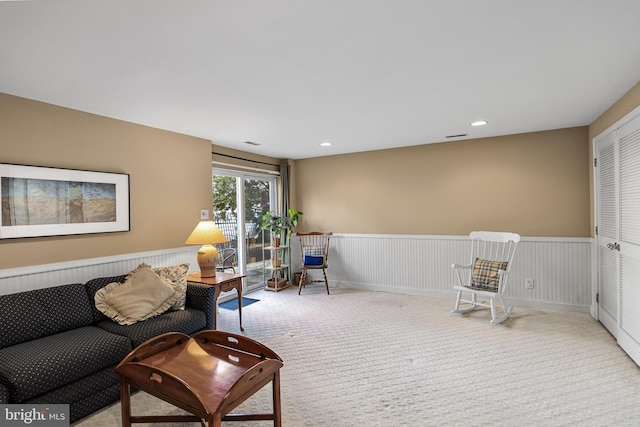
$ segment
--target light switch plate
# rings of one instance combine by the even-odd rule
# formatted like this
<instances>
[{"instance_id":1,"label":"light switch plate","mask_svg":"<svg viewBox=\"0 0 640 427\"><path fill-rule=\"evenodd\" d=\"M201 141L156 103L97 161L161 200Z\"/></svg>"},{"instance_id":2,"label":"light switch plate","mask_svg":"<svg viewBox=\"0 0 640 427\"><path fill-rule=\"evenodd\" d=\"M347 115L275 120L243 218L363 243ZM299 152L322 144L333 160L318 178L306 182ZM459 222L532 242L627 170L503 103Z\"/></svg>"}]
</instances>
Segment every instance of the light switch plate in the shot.
<instances>
[{"instance_id":1,"label":"light switch plate","mask_svg":"<svg viewBox=\"0 0 640 427\"><path fill-rule=\"evenodd\" d=\"M200 216L201 220L208 220L209 218L209 210L205 209L202 209L200 213Z\"/></svg>"}]
</instances>

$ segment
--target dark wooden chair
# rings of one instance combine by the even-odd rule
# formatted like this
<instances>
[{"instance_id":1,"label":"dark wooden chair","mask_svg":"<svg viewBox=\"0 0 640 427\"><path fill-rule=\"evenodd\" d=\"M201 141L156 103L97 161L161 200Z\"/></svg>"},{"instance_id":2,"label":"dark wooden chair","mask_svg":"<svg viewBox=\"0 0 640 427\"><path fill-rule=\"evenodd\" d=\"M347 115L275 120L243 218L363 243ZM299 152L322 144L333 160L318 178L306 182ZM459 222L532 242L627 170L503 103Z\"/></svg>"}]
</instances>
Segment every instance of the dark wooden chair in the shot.
<instances>
[{"instance_id":1,"label":"dark wooden chair","mask_svg":"<svg viewBox=\"0 0 640 427\"><path fill-rule=\"evenodd\" d=\"M301 243L302 271L299 283L299 289L298 294L300 295L302 287L309 283L324 282L327 290L327 294L330 294L326 270L328 267L329 245L331 233L311 232L309 233L297 233ZM323 276L323 280L308 280L307 275L309 270L322 270Z\"/></svg>"}]
</instances>

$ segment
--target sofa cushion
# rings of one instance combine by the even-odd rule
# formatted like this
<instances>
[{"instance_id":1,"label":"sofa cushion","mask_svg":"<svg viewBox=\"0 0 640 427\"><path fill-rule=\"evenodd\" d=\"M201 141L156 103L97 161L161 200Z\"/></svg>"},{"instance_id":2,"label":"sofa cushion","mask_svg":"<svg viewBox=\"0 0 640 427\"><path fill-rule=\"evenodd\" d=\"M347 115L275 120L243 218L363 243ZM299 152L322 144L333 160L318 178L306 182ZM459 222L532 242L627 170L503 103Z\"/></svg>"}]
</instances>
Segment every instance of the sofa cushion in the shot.
<instances>
[{"instance_id":1,"label":"sofa cushion","mask_svg":"<svg viewBox=\"0 0 640 427\"><path fill-rule=\"evenodd\" d=\"M65 385L120 362L132 349L131 342L128 338L108 332L98 327L86 326L0 349L0 381L9 387L12 401L18 403Z\"/></svg>"},{"instance_id":2,"label":"sofa cushion","mask_svg":"<svg viewBox=\"0 0 640 427\"><path fill-rule=\"evenodd\" d=\"M91 303L94 320L95 324L108 318L95 307L95 296L96 292L111 283L117 282L120 283L124 282L127 275L121 275L117 276L96 278L90 280L84 285L90 301Z\"/></svg>"},{"instance_id":3,"label":"sofa cushion","mask_svg":"<svg viewBox=\"0 0 640 427\"><path fill-rule=\"evenodd\" d=\"M106 315L122 325L129 325L158 315L169 309L180 297L172 283L167 279L160 277L145 264L141 264L127 277L124 283L113 282L95 293L95 303L97 308Z\"/></svg>"},{"instance_id":4,"label":"sofa cushion","mask_svg":"<svg viewBox=\"0 0 640 427\"><path fill-rule=\"evenodd\" d=\"M3 332L0 336L0 348L6 347L84 326L92 325L94 321L92 313L93 304L89 299L83 284L70 284L0 296L0 322Z\"/></svg>"},{"instance_id":5,"label":"sofa cushion","mask_svg":"<svg viewBox=\"0 0 640 427\"><path fill-rule=\"evenodd\" d=\"M121 325L108 319L97 324L97 326L109 332L127 337L131 340L133 348L158 335L168 332L181 332L189 335L206 328L207 324L205 312L187 307L183 310L166 312L159 316L155 317L130 325Z\"/></svg>"}]
</instances>

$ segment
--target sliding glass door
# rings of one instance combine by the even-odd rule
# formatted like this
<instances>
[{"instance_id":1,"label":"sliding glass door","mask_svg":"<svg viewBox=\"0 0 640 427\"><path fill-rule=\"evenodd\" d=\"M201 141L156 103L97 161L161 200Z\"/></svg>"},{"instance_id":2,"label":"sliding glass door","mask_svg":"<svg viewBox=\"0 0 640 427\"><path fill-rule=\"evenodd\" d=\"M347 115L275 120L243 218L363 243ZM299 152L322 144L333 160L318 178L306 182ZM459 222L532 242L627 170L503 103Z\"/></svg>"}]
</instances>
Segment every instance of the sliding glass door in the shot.
<instances>
[{"instance_id":1,"label":"sliding glass door","mask_svg":"<svg viewBox=\"0 0 640 427\"><path fill-rule=\"evenodd\" d=\"M276 193L276 177L271 175L251 174L235 171L226 171L214 169L212 182L214 207L214 220L230 241L218 247L219 252L225 246L236 250L236 261L234 267L236 271L247 275L245 282L245 291L249 291L262 288L265 280L262 247L262 235L259 231L259 226L262 216L268 211L274 209Z\"/></svg>"}]
</instances>

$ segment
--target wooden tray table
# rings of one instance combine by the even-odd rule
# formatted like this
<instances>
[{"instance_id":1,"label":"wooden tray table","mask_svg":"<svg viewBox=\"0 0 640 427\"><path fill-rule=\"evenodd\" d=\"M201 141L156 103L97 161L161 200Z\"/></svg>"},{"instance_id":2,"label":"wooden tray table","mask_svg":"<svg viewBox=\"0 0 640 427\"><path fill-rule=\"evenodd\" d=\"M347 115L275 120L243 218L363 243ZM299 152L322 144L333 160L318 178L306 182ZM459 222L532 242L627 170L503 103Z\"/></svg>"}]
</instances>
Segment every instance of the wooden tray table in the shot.
<instances>
[{"instance_id":1,"label":"wooden tray table","mask_svg":"<svg viewBox=\"0 0 640 427\"><path fill-rule=\"evenodd\" d=\"M281 409L279 371L284 364L277 354L262 344L243 336L215 330L207 330L197 334L192 338L184 334L175 332L167 333L146 341L124 358L116 368L116 373L120 376L122 427L130 427L132 423L144 423L197 421L210 427L220 427L224 421L273 420L274 426L281 426ZM194 415L131 416L130 385L185 410ZM270 382L272 383L273 413L261 414L230 414L231 411Z\"/></svg>"}]
</instances>

